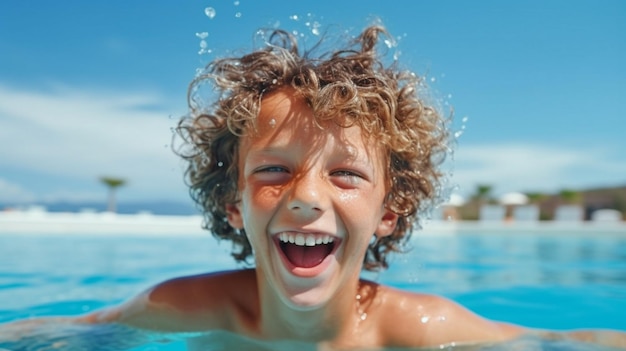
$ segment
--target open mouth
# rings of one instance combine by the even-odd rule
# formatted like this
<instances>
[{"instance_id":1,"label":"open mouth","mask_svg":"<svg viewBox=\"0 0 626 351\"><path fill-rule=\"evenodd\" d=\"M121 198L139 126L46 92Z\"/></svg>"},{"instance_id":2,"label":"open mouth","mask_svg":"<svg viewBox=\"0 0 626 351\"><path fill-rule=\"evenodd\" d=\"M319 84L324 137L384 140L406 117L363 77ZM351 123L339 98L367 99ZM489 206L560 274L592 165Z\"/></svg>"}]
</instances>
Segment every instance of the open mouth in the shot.
<instances>
[{"instance_id":1,"label":"open mouth","mask_svg":"<svg viewBox=\"0 0 626 351\"><path fill-rule=\"evenodd\" d=\"M283 232L277 235L277 239L279 247L289 262L296 267L307 268L311 268L316 266L323 262L325 258L332 254L337 246L340 239L334 237L329 235L324 235Z\"/></svg>"}]
</instances>

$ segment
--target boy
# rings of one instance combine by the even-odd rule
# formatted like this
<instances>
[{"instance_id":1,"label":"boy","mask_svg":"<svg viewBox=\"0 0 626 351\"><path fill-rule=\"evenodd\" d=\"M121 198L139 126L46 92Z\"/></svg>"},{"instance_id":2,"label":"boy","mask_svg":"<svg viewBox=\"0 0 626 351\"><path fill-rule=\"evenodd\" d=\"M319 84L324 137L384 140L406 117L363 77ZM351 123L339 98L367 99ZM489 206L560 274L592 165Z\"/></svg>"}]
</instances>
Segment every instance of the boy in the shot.
<instances>
[{"instance_id":1,"label":"boy","mask_svg":"<svg viewBox=\"0 0 626 351\"><path fill-rule=\"evenodd\" d=\"M418 212L436 200L440 177L436 160L446 152L447 133L440 115L418 96L420 80L414 74L383 65L375 47L386 33L382 27L367 27L352 46L316 60L300 55L294 37L275 30L266 48L241 57L218 60L190 85L190 117L181 121L179 130L188 148L178 151L189 163L187 174L193 199L205 209L206 225L219 239L233 240L236 260L244 261L253 255L256 268L173 279L158 285L121 306L97 312L72 320L78 323L114 323L157 332L193 332L226 331L255 340L303 342L325 348L417 347L450 344L502 341L516 338L525 331L520 327L486 320L444 298L400 291L358 278L362 268L373 270L387 267L387 253L399 250L413 228ZM209 79L221 94L214 105L206 111L193 91ZM190 339L189 346L201 348L206 340L202 336Z\"/></svg>"},{"instance_id":2,"label":"boy","mask_svg":"<svg viewBox=\"0 0 626 351\"><path fill-rule=\"evenodd\" d=\"M149 293L149 311L123 319L126 324L163 329L191 326L195 330L223 329L257 339L287 339L329 344L334 347L430 346L448 343L505 340L519 335L521 328L487 321L440 297L410 294L359 280L360 269L386 268L386 254L397 250L409 234L419 209L436 197L439 175L433 160L446 151L447 134L440 116L417 96L420 80L411 73L383 67L375 47L386 33L382 27L369 27L359 36L354 47L333 53L327 60L315 60L299 55L295 39L286 33L274 31L267 48L239 58L219 60L191 88L209 78L222 94L212 112L198 111L192 97L192 119L182 122L181 129L192 149L181 152L190 163L188 174L194 199L204 207L210 229L220 238L232 240L239 249L233 256L243 261L254 252L255 269L201 277L185 278L162 284Z\"/></svg>"}]
</instances>

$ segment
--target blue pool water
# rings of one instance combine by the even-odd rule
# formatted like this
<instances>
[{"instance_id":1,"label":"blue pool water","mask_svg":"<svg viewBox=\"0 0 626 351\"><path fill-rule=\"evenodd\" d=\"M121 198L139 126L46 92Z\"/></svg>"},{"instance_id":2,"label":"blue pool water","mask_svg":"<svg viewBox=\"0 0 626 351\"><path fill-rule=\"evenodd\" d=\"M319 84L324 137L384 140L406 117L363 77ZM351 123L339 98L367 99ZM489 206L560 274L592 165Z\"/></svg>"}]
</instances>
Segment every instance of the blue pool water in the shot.
<instances>
[{"instance_id":1,"label":"blue pool water","mask_svg":"<svg viewBox=\"0 0 626 351\"><path fill-rule=\"evenodd\" d=\"M412 249L409 253L395 256L389 270L379 274L365 274L368 278L403 289L444 295L489 318L511 322L531 327L559 330L581 328L626 330L626 231L589 230L572 232L506 231L482 235L479 230L466 230L457 236L441 233L415 235L412 240ZM36 316L80 314L120 302L160 281L177 276L239 267L229 257L227 243L218 245L210 235L153 236L131 235L66 235L0 234L0 323ZM168 344L152 343L135 350L185 350L185 341L177 341ZM545 349L572 349L570 344L567 348L554 347ZM517 345L517 349L531 349L524 346Z\"/></svg>"}]
</instances>

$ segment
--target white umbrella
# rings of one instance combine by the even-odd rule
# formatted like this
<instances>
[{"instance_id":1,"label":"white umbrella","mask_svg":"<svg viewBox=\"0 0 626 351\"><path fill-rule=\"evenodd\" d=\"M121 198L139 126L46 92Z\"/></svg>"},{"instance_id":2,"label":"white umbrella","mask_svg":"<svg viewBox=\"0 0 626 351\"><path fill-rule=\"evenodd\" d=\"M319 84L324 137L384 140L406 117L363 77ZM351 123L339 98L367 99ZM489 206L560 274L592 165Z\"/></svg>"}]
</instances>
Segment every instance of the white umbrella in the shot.
<instances>
[{"instance_id":1,"label":"white umbrella","mask_svg":"<svg viewBox=\"0 0 626 351\"><path fill-rule=\"evenodd\" d=\"M445 204L445 205L450 206L456 206L454 207L462 206L464 205L466 201L465 200L462 196L455 193L453 193Z\"/></svg>"},{"instance_id":2,"label":"white umbrella","mask_svg":"<svg viewBox=\"0 0 626 351\"><path fill-rule=\"evenodd\" d=\"M516 192L511 192L503 195L499 198L499 200L500 204L505 205L524 205L528 203L529 201L528 196L522 193Z\"/></svg>"}]
</instances>

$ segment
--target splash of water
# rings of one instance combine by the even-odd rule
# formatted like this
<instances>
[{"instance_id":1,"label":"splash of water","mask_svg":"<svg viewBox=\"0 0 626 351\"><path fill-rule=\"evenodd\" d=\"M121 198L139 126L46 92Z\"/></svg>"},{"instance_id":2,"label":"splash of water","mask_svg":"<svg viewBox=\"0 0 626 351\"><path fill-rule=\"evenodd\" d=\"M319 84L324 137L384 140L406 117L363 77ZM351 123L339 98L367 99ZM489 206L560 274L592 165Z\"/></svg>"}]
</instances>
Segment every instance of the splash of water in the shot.
<instances>
[{"instance_id":1,"label":"splash of water","mask_svg":"<svg viewBox=\"0 0 626 351\"><path fill-rule=\"evenodd\" d=\"M212 7L206 7L204 11L205 15L210 19L212 19L216 16L216 12L214 8Z\"/></svg>"},{"instance_id":2,"label":"splash of water","mask_svg":"<svg viewBox=\"0 0 626 351\"><path fill-rule=\"evenodd\" d=\"M454 132L454 138L457 139L464 133L466 128L466 124L468 120L468 117L466 116L461 119L462 124L460 128L460 129Z\"/></svg>"},{"instance_id":3,"label":"splash of water","mask_svg":"<svg viewBox=\"0 0 626 351\"><path fill-rule=\"evenodd\" d=\"M211 53L212 50L208 48L208 43L205 39L209 36L209 32L197 32L196 35L200 40L199 47L200 45L200 49L198 52L199 56L200 55L208 53Z\"/></svg>"},{"instance_id":4,"label":"splash of water","mask_svg":"<svg viewBox=\"0 0 626 351\"><path fill-rule=\"evenodd\" d=\"M307 21L306 23L305 21L305 26L310 28L311 33L316 36L318 36L320 35L320 31L321 25L319 22L315 21Z\"/></svg>"}]
</instances>

